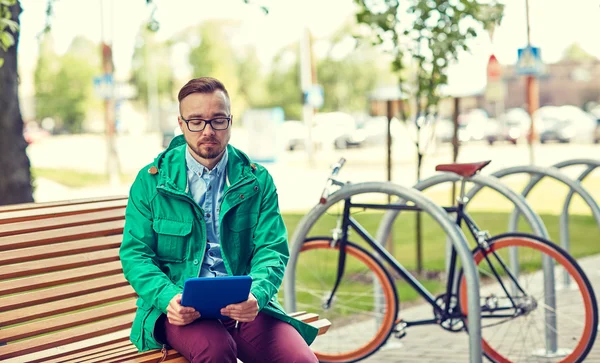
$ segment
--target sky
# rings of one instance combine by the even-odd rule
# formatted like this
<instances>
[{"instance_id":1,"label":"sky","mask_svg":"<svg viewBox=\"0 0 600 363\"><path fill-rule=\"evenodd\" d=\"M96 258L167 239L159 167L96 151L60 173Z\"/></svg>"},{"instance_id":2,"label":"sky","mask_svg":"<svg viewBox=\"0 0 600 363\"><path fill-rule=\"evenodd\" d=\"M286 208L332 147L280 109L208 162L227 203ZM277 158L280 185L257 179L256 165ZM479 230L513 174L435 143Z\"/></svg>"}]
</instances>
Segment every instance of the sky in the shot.
<instances>
[{"instance_id":1,"label":"sky","mask_svg":"<svg viewBox=\"0 0 600 363\"><path fill-rule=\"evenodd\" d=\"M208 19L233 19L241 21L241 29L235 41L254 45L261 60L266 64L282 48L300 38L304 28L308 27L316 38L326 37L341 26L355 11L354 0L253 0L249 6L238 0L156 0L157 9L156 18L161 25L156 37L166 39L179 31ZM52 20L52 33L57 53L64 53L75 35L82 35L96 42L101 42L103 27L105 40L112 41L116 77L124 80L128 78L137 33L141 25L148 19L150 12L145 0L56 0ZM597 35L600 31L600 0L530 0L531 45L541 47L542 61L549 63L559 61L566 47L577 41L586 51L600 58L600 42ZM471 90L481 89L485 84L485 69L490 54L494 53L501 64L515 64L517 60L517 49L527 44L525 0L505 0L505 15L502 23L496 30L491 41L488 32L482 32L471 44L471 53L461 55L457 64L452 65L449 70L450 87ZM46 19L46 0L21 0L22 7L19 58L21 78L26 92L30 89L38 51L38 35L44 27ZM270 11L265 15L258 5L265 5Z\"/></svg>"}]
</instances>

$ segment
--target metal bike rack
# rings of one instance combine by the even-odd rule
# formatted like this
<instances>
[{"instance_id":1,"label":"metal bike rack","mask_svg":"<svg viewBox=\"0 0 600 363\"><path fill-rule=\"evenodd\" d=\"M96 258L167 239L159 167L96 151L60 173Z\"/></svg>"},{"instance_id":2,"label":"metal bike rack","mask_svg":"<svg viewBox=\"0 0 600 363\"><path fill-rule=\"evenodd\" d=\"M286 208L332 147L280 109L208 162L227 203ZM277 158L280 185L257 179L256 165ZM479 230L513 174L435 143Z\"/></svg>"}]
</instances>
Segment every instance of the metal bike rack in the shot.
<instances>
[{"instance_id":1,"label":"metal bike rack","mask_svg":"<svg viewBox=\"0 0 600 363\"><path fill-rule=\"evenodd\" d=\"M523 197L512 190L505 185L497 178L484 175L478 174L468 179L468 181L476 184L479 188L488 187L498 192L512 202L518 210L522 212L534 233L542 237L548 238L548 232L541 218L535 212ZM412 188L422 191L437 185L448 182L457 182L461 180L461 177L453 173L440 173L418 183ZM393 223L400 211L394 210L389 210L384 214L377 233L377 239L381 241L387 240L392 228ZM472 199L468 197L468 202Z\"/></svg>"},{"instance_id":2,"label":"metal bike rack","mask_svg":"<svg viewBox=\"0 0 600 363\"><path fill-rule=\"evenodd\" d=\"M543 167L528 165L506 168L495 172L490 175L500 178L510 175L519 174L530 174L532 178L529 183L522 192L523 197L526 197L534 186L544 177L550 177L563 183L569 186L571 190L578 193L586 203L590 206L592 213L600 227L600 209L591 196L579 182L571 179L555 167ZM557 337L556 315L553 311L556 309L555 292L555 282L553 265L547 255L543 260L545 304L550 309L546 309L546 324L545 328L546 342L546 348L545 353L539 355L550 356L560 355L562 351L558 348ZM517 224L520 211L514 210L509 221L509 230L514 231L517 229ZM476 186L467 192L467 198L472 199L483 187ZM517 266L516 262L518 258L516 249L510 252L511 266Z\"/></svg>"},{"instance_id":3,"label":"metal bike rack","mask_svg":"<svg viewBox=\"0 0 600 363\"><path fill-rule=\"evenodd\" d=\"M302 218L291 239L290 257L284 280L284 298L285 308L289 311L296 311L296 299L294 282L297 259L304 241L311 228L316 222L327 210L331 206L340 201L357 194L370 193L384 193L395 196L414 203L437 221L454 245L462 264L467 283L468 299L468 308L471 316L480 316L479 276L465 237L461 230L449 219L447 214L443 209L417 190L404 187L386 182L368 182L370 183L348 184L329 196L326 203L317 205L307 214ZM477 319L468 319L470 362L475 363L482 363L481 319Z\"/></svg>"},{"instance_id":4,"label":"metal bike rack","mask_svg":"<svg viewBox=\"0 0 600 363\"><path fill-rule=\"evenodd\" d=\"M560 241L560 245L568 252L570 252L569 222L568 217L570 203L574 194L574 190L570 189L565 201L559 221ZM570 166L579 165L584 165L588 167L580 174L581 175L577 178L577 182L581 182L592 172L597 168L600 167L600 160L586 159L572 159L555 164L553 167L560 169ZM567 288L570 284L570 279L566 271L563 274L563 285Z\"/></svg>"},{"instance_id":5,"label":"metal bike rack","mask_svg":"<svg viewBox=\"0 0 600 363\"><path fill-rule=\"evenodd\" d=\"M542 220L539 216L531 207L524 198L505 185L497 178L478 174L477 174L467 180L481 187L487 187L496 191L508 199L514 204L516 209L522 212L533 232L541 237L548 238L548 232ZM460 181L462 177L454 173L440 173L422 181L416 184L413 188L422 191L437 185L448 182L456 182ZM380 224L376 238L381 241L387 241L392 229L394 221L400 211L395 210L391 210L386 212ZM451 246L448 242L446 245L446 270L448 270L451 250ZM514 267L513 273L518 273ZM515 262L511 266L518 266ZM472 199L467 198L467 203ZM509 250L514 251L514 249Z\"/></svg>"}]
</instances>

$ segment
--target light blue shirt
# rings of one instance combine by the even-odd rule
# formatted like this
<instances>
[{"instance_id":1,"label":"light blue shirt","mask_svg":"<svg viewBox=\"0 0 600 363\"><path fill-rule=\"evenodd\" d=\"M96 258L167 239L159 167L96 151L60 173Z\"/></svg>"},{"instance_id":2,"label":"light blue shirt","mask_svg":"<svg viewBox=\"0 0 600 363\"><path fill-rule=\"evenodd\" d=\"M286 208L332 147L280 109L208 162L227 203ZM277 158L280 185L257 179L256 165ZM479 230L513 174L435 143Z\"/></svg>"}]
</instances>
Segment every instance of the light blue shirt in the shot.
<instances>
[{"instance_id":1,"label":"light blue shirt","mask_svg":"<svg viewBox=\"0 0 600 363\"><path fill-rule=\"evenodd\" d=\"M201 277L208 277L223 276L227 275L220 248L219 215L222 198L226 181L226 169L228 157L228 153L226 149L222 158L212 170L209 170L193 158L188 148L186 146L186 160L188 185L191 196L204 212L204 219L206 224L207 238L204 257L199 275Z\"/></svg>"}]
</instances>

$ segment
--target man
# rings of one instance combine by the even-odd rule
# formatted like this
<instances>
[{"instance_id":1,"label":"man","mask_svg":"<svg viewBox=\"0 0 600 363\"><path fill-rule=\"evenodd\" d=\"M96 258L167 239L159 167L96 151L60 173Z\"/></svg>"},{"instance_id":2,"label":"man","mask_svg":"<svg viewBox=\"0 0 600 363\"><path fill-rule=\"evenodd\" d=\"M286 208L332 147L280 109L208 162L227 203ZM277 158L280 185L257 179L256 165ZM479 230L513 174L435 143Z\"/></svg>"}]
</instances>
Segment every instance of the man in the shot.
<instances>
[{"instance_id":1,"label":"man","mask_svg":"<svg viewBox=\"0 0 600 363\"><path fill-rule=\"evenodd\" d=\"M213 78L204 77L189 81L179 92L180 115L178 122L183 135L177 136L166 150L140 172L131 188L120 255L125 276L139 296L130 338L140 351L170 346L192 362L236 362L237 356L244 362L317 362L316 358L308 346L317 335L317 329L287 316L277 301L276 294L280 286L289 255L286 229L279 211L276 188L270 175L263 167L252 163L245 154L229 144L233 119L228 93L222 83ZM193 308L180 305L182 288L186 278L224 275L250 275L254 281L247 301L225 307L220 313L232 319L226 321L203 319Z\"/></svg>"}]
</instances>

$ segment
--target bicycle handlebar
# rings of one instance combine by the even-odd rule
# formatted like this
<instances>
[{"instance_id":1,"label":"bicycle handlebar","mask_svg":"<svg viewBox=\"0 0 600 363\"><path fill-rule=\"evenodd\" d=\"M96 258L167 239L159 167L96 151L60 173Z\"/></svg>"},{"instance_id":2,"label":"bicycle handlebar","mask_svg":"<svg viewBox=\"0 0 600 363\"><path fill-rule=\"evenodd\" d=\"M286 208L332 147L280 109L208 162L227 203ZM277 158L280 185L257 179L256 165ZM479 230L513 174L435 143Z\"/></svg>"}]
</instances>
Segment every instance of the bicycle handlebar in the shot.
<instances>
[{"instance_id":1,"label":"bicycle handlebar","mask_svg":"<svg viewBox=\"0 0 600 363\"><path fill-rule=\"evenodd\" d=\"M338 174L341 168L342 168L346 161L344 157L340 158L338 162L332 166L332 171L328 179L325 187L321 195L319 202L321 204L325 204L327 200L327 198L329 194L329 188L332 183L332 179Z\"/></svg>"},{"instance_id":2,"label":"bicycle handlebar","mask_svg":"<svg viewBox=\"0 0 600 363\"><path fill-rule=\"evenodd\" d=\"M346 159L342 157L337 163L332 166L332 172L330 176L331 177L336 176L341 168L342 168L346 161Z\"/></svg>"}]
</instances>

